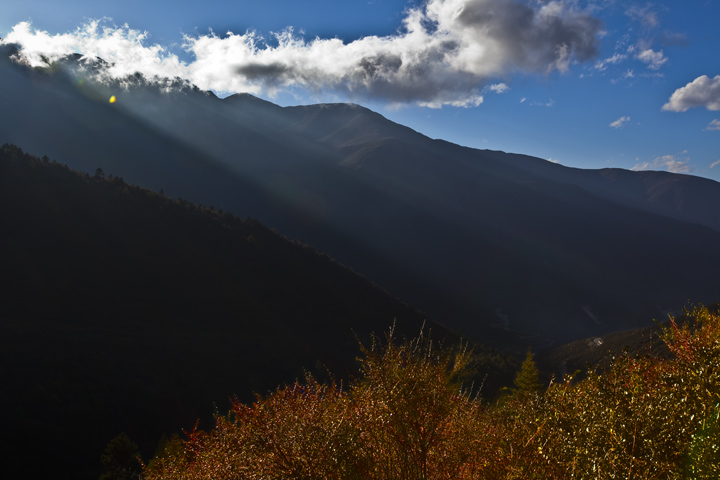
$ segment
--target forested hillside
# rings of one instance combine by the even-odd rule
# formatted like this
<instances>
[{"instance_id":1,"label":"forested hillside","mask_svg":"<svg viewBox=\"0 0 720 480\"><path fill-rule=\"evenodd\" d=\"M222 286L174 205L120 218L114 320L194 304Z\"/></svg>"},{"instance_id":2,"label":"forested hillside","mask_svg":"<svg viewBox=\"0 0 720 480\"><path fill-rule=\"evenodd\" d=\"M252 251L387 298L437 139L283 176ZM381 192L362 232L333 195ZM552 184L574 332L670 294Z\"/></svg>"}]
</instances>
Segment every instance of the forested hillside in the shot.
<instances>
[{"instance_id":1,"label":"forested hillside","mask_svg":"<svg viewBox=\"0 0 720 480\"><path fill-rule=\"evenodd\" d=\"M95 478L104 443L123 430L151 452L162 434L190 428L198 418L208 419L216 407L226 408L232 395L247 399L302 376L305 369L324 375L327 368L340 377L353 370L357 339L386 330L394 321L399 332L415 336L425 321L424 316L315 249L287 239L251 219L244 220L209 206L198 206L125 183L121 178L98 169L94 175L82 174L50 160L31 157L15 146L0 147L0 240L2 299L0 306L0 384L0 417L7 435L2 458L16 460L6 472L17 472L17 478ZM443 327L429 321L425 323L438 335L450 335Z\"/></svg>"}]
</instances>

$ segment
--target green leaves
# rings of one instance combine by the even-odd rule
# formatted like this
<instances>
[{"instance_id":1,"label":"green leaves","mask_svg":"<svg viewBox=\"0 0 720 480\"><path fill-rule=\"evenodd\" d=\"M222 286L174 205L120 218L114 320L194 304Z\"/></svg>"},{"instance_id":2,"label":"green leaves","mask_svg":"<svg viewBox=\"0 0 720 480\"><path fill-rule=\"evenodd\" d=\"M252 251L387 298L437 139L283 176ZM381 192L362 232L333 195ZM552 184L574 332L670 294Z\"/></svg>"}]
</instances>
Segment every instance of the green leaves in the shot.
<instances>
[{"instance_id":1,"label":"green leaves","mask_svg":"<svg viewBox=\"0 0 720 480\"><path fill-rule=\"evenodd\" d=\"M688 479L697 480L708 480L720 478L720 404L718 404L708 416L704 419L702 429L694 435L692 437L686 474Z\"/></svg>"}]
</instances>

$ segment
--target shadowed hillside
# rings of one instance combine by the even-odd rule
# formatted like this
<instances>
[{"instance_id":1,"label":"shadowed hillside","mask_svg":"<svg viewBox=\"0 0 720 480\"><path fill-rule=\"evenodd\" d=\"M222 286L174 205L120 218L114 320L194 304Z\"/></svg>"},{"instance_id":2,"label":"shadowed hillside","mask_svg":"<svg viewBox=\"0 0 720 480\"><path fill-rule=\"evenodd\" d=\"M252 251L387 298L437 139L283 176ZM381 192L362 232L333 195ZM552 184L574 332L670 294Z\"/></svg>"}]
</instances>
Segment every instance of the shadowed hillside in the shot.
<instances>
[{"instance_id":1,"label":"shadowed hillside","mask_svg":"<svg viewBox=\"0 0 720 480\"><path fill-rule=\"evenodd\" d=\"M99 170L93 175L81 174L55 162L31 157L12 145L0 147L0 244L3 292L0 307L0 350L1 374L0 418L10 442L4 449L4 459L15 459L15 466L3 472L17 472L19 478L94 478L104 443L123 430L151 453L162 433L192 427L199 415L206 421L216 408L226 408L231 394L247 401L253 391L262 393L302 376L305 368L324 376L325 366L341 378L353 369L357 343L354 333L365 340L370 332L385 332L394 321L400 334L417 335L424 320L421 314L313 248L290 241L252 219L241 220L231 214L192 204L128 184L121 179ZM429 323L435 335L449 335L443 327Z\"/></svg>"}]
</instances>

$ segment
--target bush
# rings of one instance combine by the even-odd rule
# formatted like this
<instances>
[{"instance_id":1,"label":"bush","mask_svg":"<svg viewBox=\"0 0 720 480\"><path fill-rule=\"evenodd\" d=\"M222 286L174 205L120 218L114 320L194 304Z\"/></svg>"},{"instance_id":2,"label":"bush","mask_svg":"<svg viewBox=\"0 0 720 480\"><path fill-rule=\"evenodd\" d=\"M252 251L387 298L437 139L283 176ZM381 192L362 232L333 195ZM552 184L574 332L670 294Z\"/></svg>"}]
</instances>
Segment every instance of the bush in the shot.
<instances>
[{"instance_id":1,"label":"bush","mask_svg":"<svg viewBox=\"0 0 720 480\"><path fill-rule=\"evenodd\" d=\"M544 435L550 439L546 453L547 457L555 459L565 470L564 478L638 478L682 478L694 440L705 455L710 454L704 444L696 439L720 401L720 318L703 307L689 313L690 320L680 327L673 319L670 326L661 335L674 357L664 360L650 356L632 357L626 354L616 358L608 371L591 373L584 381L573 387L567 382L551 386L545 396L540 415L547 421Z\"/></svg>"},{"instance_id":2,"label":"bush","mask_svg":"<svg viewBox=\"0 0 720 480\"><path fill-rule=\"evenodd\" d=\"M398 343L390 336L361 349L359 376L345 389L333 382L321 383L308 376L304 382L285 387L249 406L236 402L227 416L216 416L216 427L209 432L191 431L183 442L161 451L145 470L146 479L422 479L677 479L718 479L719 465L718 417L720 409L720 316L700 307L689 314L691 320L680 326L675 321L661 334L673 356L669 359L623 354L605 371L592 371L584 381L574 384L567 379L551 385L545 392L518 392L493 405L484 403L463 383L472 373L471 355L466 346L443 348L421 334L417 339Z\"/></svg>"}]
</instances>

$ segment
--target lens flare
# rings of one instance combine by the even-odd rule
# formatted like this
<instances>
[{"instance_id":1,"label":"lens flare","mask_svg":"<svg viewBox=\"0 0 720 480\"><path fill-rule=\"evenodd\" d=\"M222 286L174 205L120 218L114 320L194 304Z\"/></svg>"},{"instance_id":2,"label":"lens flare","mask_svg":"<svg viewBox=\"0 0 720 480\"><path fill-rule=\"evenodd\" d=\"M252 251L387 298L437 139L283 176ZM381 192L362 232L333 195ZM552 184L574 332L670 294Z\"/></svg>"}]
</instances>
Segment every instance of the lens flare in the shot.
<instances>
[{"instance_id":1,"label":"lens flare","mask_svg":"<svg viewBox=\"0 0 720 480\"><path fill-rule=\"evenodd\" d=\"M111 104L116 102L116 98L114 95L110 97L109 102L110 104L111 102Z\"/></svg>"}]
</instances>

